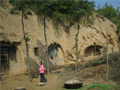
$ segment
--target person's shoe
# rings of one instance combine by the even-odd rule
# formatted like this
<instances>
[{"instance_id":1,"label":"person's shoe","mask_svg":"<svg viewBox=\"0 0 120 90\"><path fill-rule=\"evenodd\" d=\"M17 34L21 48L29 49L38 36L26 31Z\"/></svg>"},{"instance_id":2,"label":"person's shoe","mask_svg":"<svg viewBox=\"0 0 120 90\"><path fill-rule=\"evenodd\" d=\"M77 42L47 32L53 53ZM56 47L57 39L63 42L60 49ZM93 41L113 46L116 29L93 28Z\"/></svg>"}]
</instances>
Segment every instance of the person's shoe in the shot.
<instances>
[{"instance_id":1,"label":"person's shoe","mask_svg":"<svg viewBox=\"0 0 120 90\"><path fill-rule=\"evenodd\" d=\"M45 83L49 82L47 81L46 79Z\"/></svg>"},{"instance_id":2,"label":"person's shoe","mask_svg":"<svg viewBox=\"0 0 120 90\"><path fill-rule=\"evenodd\" d=\"M43 82L39 82L38 85L43 86L45 84Z\"/></svg>"}]
</instances>

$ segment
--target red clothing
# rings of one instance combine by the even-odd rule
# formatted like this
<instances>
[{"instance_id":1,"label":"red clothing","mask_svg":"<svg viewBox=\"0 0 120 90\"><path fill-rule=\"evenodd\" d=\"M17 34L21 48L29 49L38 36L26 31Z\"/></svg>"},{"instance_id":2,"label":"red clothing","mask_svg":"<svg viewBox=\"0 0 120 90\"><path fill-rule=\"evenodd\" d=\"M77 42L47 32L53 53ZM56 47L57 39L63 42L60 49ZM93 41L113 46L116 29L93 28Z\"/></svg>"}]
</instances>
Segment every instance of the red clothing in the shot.
<instances>
[{"instance_id":1,"label":"red clothing","mask_svg":"<svg viewBox=\"0 0 120 90\"><path fill-rule=\"evenodd\" d=\"M44 69L43 65L44 64L40 65L39 71L41 72L39 73L44 73Z\"/></svg>"}]
</instances>

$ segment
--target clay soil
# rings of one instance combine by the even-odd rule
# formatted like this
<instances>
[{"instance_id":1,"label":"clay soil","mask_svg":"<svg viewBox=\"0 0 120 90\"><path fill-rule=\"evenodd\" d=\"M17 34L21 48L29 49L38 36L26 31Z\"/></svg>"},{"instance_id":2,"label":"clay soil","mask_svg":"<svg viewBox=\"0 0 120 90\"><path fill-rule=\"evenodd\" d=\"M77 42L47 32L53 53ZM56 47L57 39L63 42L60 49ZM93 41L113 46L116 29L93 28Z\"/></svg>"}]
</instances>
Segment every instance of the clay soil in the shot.
<instances>
[{"instance_id":1,"label":"clay soil","mask_svg":"<svg viewBox=\"0 0 120 90\"><path fill-rule=\"evenodd\" d=\"M49 75L45 75L48 80L48 82L43 86L39 86L38 84L40 80L40 78L35 78L31 81L33 82L29 82L29 77L25 75L20 75L8 76L4 76L3 79L1 86L2 86L2 90L15 90L13 89L19 86L23 86L27 89L25 90L62 90L63 84L63 83L59 78L58 80L58 75L51 74Z\"/></svg>"},{"instance_id":2,"label":"clay soil","mask_svg":"<svg viewBox=\"0 0 120 90\"><path fill-rule=\"evenodd\" d=\"M2 79L1 90L15 90L13 89L19 86L25 86L26 90L66 90L63 87L65 81L75 77L83 82L83 86L86 87L87 87L92 84L98 83L111 84L115 84L115 82L109 81L107 83L106 78L104 74L106 73L106 65L100 65L96 67L85 68L79 71L78 73L74 73L74 71L73 70L69 68L70 69L65 69L60 72L62 73L52 74L52 73L49 75L45 75L48 80L48 82L43 86L38 86L38 84L40 80L40 78L35 78L31 81L33 82L29 82L29 78L28 75L21 74L19 75L11 75L13 76L7 75L2 77ZM84 88L83 90L85 90Z\"/></svg>"}]
</instances>

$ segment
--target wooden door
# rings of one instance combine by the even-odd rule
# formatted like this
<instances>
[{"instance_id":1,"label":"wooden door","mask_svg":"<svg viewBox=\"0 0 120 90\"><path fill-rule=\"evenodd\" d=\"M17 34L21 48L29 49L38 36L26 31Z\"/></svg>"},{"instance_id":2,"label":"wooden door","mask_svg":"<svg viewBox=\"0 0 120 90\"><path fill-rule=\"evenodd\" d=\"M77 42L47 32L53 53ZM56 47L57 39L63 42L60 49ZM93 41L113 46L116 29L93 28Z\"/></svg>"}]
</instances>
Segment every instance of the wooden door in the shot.
<instances>
[{"instance_id":1,"label":"wooden door","mask_svg":"<svg viewBox=\"0 0 120 90\"><path fill-rule=\"evenodd\" d=\"M1 70L2 74L8 74L9 68L9 61L8 54L1 54Z\"/></svg>"}]
</instances>

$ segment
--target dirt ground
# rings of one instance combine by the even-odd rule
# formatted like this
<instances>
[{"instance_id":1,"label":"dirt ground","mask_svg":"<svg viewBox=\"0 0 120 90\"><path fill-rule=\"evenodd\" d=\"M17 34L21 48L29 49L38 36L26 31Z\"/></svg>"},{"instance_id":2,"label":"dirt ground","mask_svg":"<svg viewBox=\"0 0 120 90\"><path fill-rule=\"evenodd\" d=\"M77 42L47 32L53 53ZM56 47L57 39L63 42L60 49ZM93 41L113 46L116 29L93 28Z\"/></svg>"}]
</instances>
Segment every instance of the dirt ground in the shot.
<instances>
[{"instance_id":1,"label":"dirt ground","mask_svg":"<svg viewBox=\"0 0 120 90\"><path fill-rule=\"evenodd\" d=\"M20 86L25 86L26 90L62 90L63 86L63 82L58 78L58 75L52 74L48 75L50 76L46 75L45 75L48 80L48 82L44 85L46 86L38 86L38 84L40 80L40 78L35 78L31 81L33 82L29 82L29 80L28 76L24 75L20 75L10 76L4 76L3 79L1 86L2 90L14 90L15 87Z\"/></svg>"},{"instance_id":2,"label":"dirt ground","mask_svg":"<svg viewBox=\"0 0 120 90\"><path fill-rule=\"evenodd\" d=\"M46 75L44 76L46 77L48 81L45 85L46 86L38 86L38 84L40 80L40 78L35 78L31 81L33 82L29 82L29 78L28 75L22 75L24 74L19 75L15 75L9 76L11 75L3 76L2 79L1 90L13 90L18 86L25 86L26 90L66 90L62 87L64 86L64 82L72 78L76 78L75 77L83 82L83 86L86 87L87 87L92 84L98 83L107 84L114 84L114 85L117 83L110 81L106 81L105 72L106 74L106 65L100 65L96 67L85 68L79 71L78 73L74 73L73 69L67 68L63 71L61 71L61 73Z\"/></svg>"}]
</instances>

